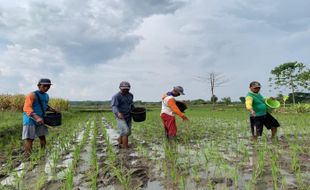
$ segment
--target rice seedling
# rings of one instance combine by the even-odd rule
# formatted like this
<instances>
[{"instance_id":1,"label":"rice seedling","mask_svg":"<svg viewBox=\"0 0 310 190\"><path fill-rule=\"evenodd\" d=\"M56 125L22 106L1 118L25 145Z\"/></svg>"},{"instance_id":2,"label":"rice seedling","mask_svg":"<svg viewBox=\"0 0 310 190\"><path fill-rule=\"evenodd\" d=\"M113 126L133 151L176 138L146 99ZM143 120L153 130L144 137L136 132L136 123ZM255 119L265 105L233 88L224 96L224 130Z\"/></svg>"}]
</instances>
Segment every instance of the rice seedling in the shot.
<instances>
[{"instance_id":1,"label":"rice seedling","mask_svg":"<svg viewBox=\"0 0 310 190\"><path fill-rule=\"evenodd\" d=\"M309 178L307 174L308 164L307 160L310 156L310 140L307 135L309 123L309 116L305 114L286 115L279 113L275 113L281 123L279 131L279 141L270 141L270 131L264 130L263 136L255 143L251 142L249 138L251 136L248 125L248 114L235 108L226 108L222 110L209 111L205 108L196 108L188 111L188 115L191 121L189 129L185 129L183 124L177 118L178 132L175 143L169 143L165 142L164 130L158 115L158 110L148 112L147 120L143 123L133 123L133 129L130 141L135 148L130 150L143 159L160 177L156 178L162 186L178 189L190 189L194 184L197 188L218 189L257 189L262 181L270 189L287 189L292 188L292 183L296 183L298 187L306 189L309 185ZM94 126L94 121L98 121L98 115L93 113L82 113L64 112L64 123L59 132L51 130L47 140L46 152L40 152L37 141L30 161L25 170L26 174L44 162L45 153L50 156L52 172L56 172L56 167L64 155L72 154L73 159L68 168L62 188L66 189L75 188L72 180L77 174L76 169L82 164L79 160L86 144L91 146L91 155L89 163L92 172L88 173L90 179L89 188L96 189L100 185L98 177L101 171L99 160L104 160L104 171L116 181L116 185L121 185L123 189L134 189L132 172L124 162L120 154L111 142L105 125L101 121ZM6 159L5 166L0 169L6 173L13 173L16 166L16 159L22 158L16 154L16 147L21 149L20 133L16 138L5 138L10 144L0 144L1 150L6 150L4 155ZM16 131L20 130L20 120L11 118L20 117L21 113L7 112L0 112L0 116L6 118L0 125L0 134L10 126L16 126ZM102 132L104 141L104 159L97 158L96 137ZM105 121L115 129L116 125L113 113L104 113ZM43 174L32 184L40 188L47 183L46 178ZM16 181L20 181L13 188L23 188L25 183L23 176L16 175ZM272 185L264 180L272 178ZM95 126L99 126L100 133L97 130ZM215 183L213 179L221 179ZM167 182L171 186L164 186ZM147 173L148 176L154 173ZM60 180L55 177L53 180Z\"/></svg>"},{"instance_id":2,"label":"rice seedling","mask_svg":"<svg viewBox=\"0 0 310 190\"><path fill-rule=\"evenodd\" d=\"M265 149L263 148L262 150L261 148L258 152L258 157L257 172L257 177L260 176L262 176L264 171L265 161Z\"/></svg>"},{"instance_id":3,"label":"rice seedling","mask_svg":"<svg viewBox=\"0 0 310 190\"><path fill-rule=\"evenodd\" d=\"M67 171L65 179L66 179L65 184L63 187L64 190L69 189L73 189L73 181L74 175L73 171L74 173L73 169L74 170L72 166L70 167L69 167L68 171Z\"/></svg>"},{"instance_id":4,"label":"rice seedling","mask_svg":"<svg viewBox=\"0 0 310 190\"><path fill-rule=\"evenodd\" d=\"M93 128L93 134L91 142L91 168L92 172L91 177L91 188L95 190L96 188L97 190L97 178L99 170L99 166L97 160L97 148L96 139L98 132L97 126L96 126L94 127Z\"/></svg>"},{"instance_id":5,"label":"rice seedling","mask_svg":"<svg viewBox=\"0 0 310 190\"><path fill-rule=\"evenodd\" d=\"M24 172L21 172L21 173L17 171L15 171L13 172L14 182L14 187L17 189L23 189L23 187L22 180Z\"/></svg>"},{"instance_id":6,"label":"rice seedling","mask_svg":"<svg viewBox=\"0 0 310 190\"><path fill-rule=\"evenodd\" d=\"M238 184L240 176L239 169L237 168L231 168L229 174L229 175L233 180L233 184L234 188L235 188L237 189L239 185Z\"/></svg>"},{"instance_id":7,"label":"rice seedling","mask_svg":"<svg viewBox=\"0 0 310 190\"><path fill-rule=\"evenodd\" d=\"M287 189L287 185L288 186L286 177L282 177L281 182L280 190L281 189Z\"/></svg>"},{"instance_id":8,"label":"rice seedling","mask_svg":"<svg viewBox=\"0 0 310 190\"><path fill-rule=\"evenodd\" d=\"M112 169L112 173L116 176L122 187L126 190L127 190L131 189L130 185L131 179L131 171L127 171L123 166L121 163L118 167L113 166Z\"/></svg>"},{"instance_id":9,"label":"rice seedling","mask_svg":"<svg viewBox=\"0 0 310 190\"><path fill-rule=\"evenodd\" d=\"M274 189L278 189L278 177L279 173L278 160L278 155L274 153L271 152L271 168L273 181L274 187Z\"/></svg>"},{"instance_id":10,"label":"rice seedling","mask_svg":"<svg viewBox=\"0 0 310 190\"><path fill-rule=\"evenodd\" d=\"M179 188L182 190L186 190L186 183L187 185L186 181L186 177L182 175L181 174L179 181Z\"/></svg>"},{"instance_id":11,"label":"rice seedling","mask_svg":"<svg viewBox=\"0 0 310 190\"><path fill-rule=\"evenodd\" d=\"M192 173L194 177L194 181L197 182L201 181L200 180L200 176L199 169L198 167L200 167L198 165L194 165L192 168Z\"/></svg>"},{"instance_id":12,"label":"rice seedling","mask_svg":"<svg viewBox=\"0 0 310 190\"><path fill-rule=\"evenodd\" d=\"M78 162L80 158L81 151L84 146L86 143L88 139L89 133L92 125L91 124L87 124L89 125L86 125L86 128L81 141L75 148L73 152L73 158L71 164L70 164L66 173L66 180L64 186L63 184L63 189L72 189L73 187L73 183L74 173L77 166Z\"/></svg>"},{"instance_id":13,"label":"rice seedling","mask_svg":"<svg viewBox=\"0 0 310 190\"><path fill-rule=\"evenodd\" d=\"M41 190L44 186L45 185L47 180L47 176L46 176L45 172L41 172L41 174L40 174L36 183L34 187L35 190Z\"/></svg>"},{"instance_id":14,"label":"rice seedling","mask_svg":"<svg viewBox=\"0 0 310 190\"><path fill-rule=\"evenodd\" d=\"M258 170L255 166L253 169L252 176L250 182L251 180L251 185L254 187L255 186L257 182L258 174L259 172L256 171Z\"/></svg>"},{"instance_id":15,"label":"rice seedling","mask_svg":"<svg viewBox=\"0 0 310 190\"><path fill-rule=\"evenodd\" d=\"M56 173L56 167L59 161L60 157L59 151L56 149L51 153L52 163L52 171L55 175Z\"/></svg>"}]
</instances>

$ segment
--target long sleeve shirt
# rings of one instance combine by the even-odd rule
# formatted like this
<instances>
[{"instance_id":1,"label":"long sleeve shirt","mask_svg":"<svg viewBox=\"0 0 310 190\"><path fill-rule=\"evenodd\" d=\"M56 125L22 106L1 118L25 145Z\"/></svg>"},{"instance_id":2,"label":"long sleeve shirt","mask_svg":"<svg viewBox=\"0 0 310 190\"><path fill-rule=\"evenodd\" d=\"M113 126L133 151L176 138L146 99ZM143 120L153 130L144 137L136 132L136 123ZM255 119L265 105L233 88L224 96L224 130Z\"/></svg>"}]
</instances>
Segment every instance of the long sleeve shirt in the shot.
<instances>
[{"instance_id":1,"label":"long sleeve shirt","mask_svg":"<svg viewBox=\"0 0 310 190\"><path fill-rule=\"evenodd\" d=\"M43 93L37 90L28 94L25 99L25 101L23 109L23 125L34 125L37 123L31 118L31 114L35 112L38 116L43 117L45 111L47 110L48 106L49 97L47 93ZM36 94L38 95L41 101L41 106L39 100L37 99ZM42 109L41 107L42 104Z\"/></svg>"},{"instance_id":2,"label":"long sleeve shirt","mask_svg":"<svg viewBox=\"0 0 310 190\"><path fill-rule=\"evenodd\" d=\"M36 98L34 93L32 92L30 93L26 96L23 108L23 110L29 117L31 113L34 112L33 108L33 104Z\"/></svg>"},{"instance_id":3,"label":"long sleeve shirt","mask_svg":"<svg viewBox=\"0 0 310 190\"><path fill-rule=\"evenodd\" d=\"M165 93L162 98L162 106L161 113L165 113L169 115L174 116L176 114L181 117L185 116L184 115L179 109L176 104L174 97L169 93Z\"/></svg>"},{"instance_id":4,"label":"long sleeve shirt","mask_svg":"<svg viewBox=\"0 0 310 190\"><path fill-rule=\"evenodd\" d=\"M124 95L119 92L113 96L112 99L111 104L112 110L115 115L119 112L123 114L124 114L125 118L130 117L130 113L133 105L133 94L129 93Z\"/></svg>"}]
</instances>

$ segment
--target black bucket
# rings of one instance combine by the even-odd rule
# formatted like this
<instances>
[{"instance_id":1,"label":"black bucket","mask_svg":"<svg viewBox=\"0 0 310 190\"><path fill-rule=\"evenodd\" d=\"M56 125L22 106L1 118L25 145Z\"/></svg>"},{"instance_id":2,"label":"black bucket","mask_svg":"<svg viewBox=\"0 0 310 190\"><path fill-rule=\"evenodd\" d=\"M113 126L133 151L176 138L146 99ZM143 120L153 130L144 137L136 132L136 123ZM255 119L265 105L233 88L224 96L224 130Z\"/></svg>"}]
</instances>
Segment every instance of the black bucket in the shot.
<instances>
[{"instance_id":1,"label":"black bucket","mask_svg":"<svg viewBox=\"0 0 310 190\"><path fill-rule=\"evenodd\" d=\"M185 103L180 101L176 101L176 104L180 111L184 113L184 112L187 108L186 104Z\"/></svg>"},{"instance_id":2,"label":"black bucket","mask_svg":"<svg viewBox=\"0 0 310 190\"><path fill-rule=\"evenodd\" d=\"M135 108L131 111L132 117L135 122L140 122L145 121L146 117L146 109L142 107L137 107Z\"/></svg>"},{"instance_id":3,"label":"black bucket","mask_svg":"<svg viewBox=\"0 0 310 190\"><path fill-rule=\"evenodd\" d=\"M46 125L53 126L57 126L61 125L62 116L61 113L46 113L46 115L44 117L44 122Z\"/></svg>"}]
</instances>

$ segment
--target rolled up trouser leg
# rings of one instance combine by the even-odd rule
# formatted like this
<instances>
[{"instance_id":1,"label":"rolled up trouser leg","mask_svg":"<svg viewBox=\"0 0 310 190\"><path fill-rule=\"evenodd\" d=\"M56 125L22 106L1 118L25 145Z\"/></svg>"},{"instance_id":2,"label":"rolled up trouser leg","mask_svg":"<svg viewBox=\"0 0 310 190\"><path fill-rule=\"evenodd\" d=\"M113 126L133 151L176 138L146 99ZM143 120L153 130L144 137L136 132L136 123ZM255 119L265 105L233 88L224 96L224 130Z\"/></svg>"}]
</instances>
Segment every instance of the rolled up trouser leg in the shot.
<instances>
[{"instance_id":1,"label":"rolled up trouser leg","mask_svg":"<svg viewBox=\"0 0 310 190\"><path fill-rule=\"evenodd\" d=\"M116 121L117 119L117 128L118 126L120 136L130 136L131 134L131 125L126 122L126 120L122 119L118 119L117 117Z\"/></svg>"}]
</instances>

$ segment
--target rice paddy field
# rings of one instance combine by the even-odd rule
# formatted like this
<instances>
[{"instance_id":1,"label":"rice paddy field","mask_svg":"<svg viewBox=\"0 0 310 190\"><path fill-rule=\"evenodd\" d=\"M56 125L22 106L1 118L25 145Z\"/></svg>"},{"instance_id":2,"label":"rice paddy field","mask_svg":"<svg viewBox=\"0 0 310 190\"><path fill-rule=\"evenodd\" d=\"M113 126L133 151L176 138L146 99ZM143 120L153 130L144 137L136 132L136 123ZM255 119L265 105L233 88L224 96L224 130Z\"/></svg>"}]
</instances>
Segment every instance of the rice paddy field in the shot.
<instances>
[{"instance_id":1,"label":"rice paddy field","mask_svg":"<svg viewBox=\"0 0 310 190\"><path fill-rule=\"evenodd\" d=\"M21 127L22 113L13 111L4 111L0 112L1 119L0 126L1 147L0 152L0 189L105 189L109 190L136 189L156 190L163 189L227 189L231 190L244 189L252 190L257 189L310 189L310 142L309 129L310 113L280 112L273 114L281 124L277 139L270 139L271 133L265 129L262 137L256 142L252 141L249 127L248 114L242 106L230 106L213 109L207 106L190 108L185 112L191 122L184 123L177 119L178 131L176 142L168 142L165 137L162 123L159 114L159 108L152 108L147 110L147 119L143 122L134 122L131 136L129 140L130 146L128 150L119 149L117 145L117 130L114 117L111 112L91 112L69 111L63 112L63 125L50 129L45 150L40 150L38 140L35 140L34 151L29 159L24 158L21 137Z\"/></svg>"}]
</instances>

